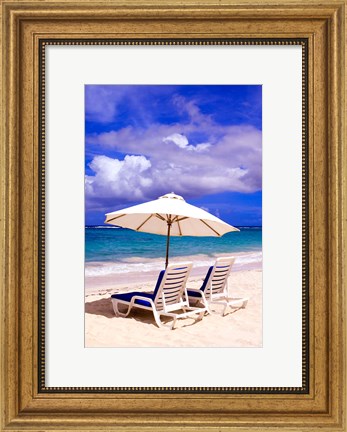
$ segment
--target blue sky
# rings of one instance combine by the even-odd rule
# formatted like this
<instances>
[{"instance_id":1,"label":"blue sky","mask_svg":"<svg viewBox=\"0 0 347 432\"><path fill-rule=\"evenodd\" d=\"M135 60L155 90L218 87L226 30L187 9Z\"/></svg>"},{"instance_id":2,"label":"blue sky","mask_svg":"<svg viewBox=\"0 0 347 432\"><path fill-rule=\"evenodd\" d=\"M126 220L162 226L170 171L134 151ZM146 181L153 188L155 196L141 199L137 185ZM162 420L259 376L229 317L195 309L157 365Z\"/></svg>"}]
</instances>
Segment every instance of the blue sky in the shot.
<instances>
[{"instance_id":1,"label":"blue sky","mask_svg":"<svg viewBox=\"0 0 347 432\"><path fill-rule=\"evenodd\" d=\"M184 197L187 201L208 211L236 226L257 226L262 224L262 88L258 85L180 85L85 85L85 146L86 226L103 224L105 213L153 199L172 191Z\"/></svg>"}]
</instances>

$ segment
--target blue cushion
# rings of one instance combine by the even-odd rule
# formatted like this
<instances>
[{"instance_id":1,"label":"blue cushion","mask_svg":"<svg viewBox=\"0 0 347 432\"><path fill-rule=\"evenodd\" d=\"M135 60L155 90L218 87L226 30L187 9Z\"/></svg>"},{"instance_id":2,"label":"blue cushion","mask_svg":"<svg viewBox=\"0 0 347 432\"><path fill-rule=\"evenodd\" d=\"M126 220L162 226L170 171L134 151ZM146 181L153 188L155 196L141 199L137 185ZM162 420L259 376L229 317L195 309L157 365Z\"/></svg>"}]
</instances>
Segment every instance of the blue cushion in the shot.
<instances>
[{"instance_id":1,"label":"blue cushion","mask_svg":"<svg viewBox=\"0 0 347 432\"><path fill-rule=\"evenodd\" d=\"M187 293L189 297L195 297L200 298L202 297L199 290L199 292L197 292L189 290L187 290Z\"/></svg>"},{"instance_id":2,"label":"blue cushion","mask_svg":"<svg viewBox=\"0 0 347 432\"><path fill-rule=\"evenodd\" d=\"M199 289L200 291L204 292L206 288L208 280L209 280L211 273L213 269L213 266L211 266L208 270L202 285ZM198 292L192 291L188 289L187 292L188 296L191 297L201 298L202 297L200 293Z\"/></svg>"},{"instance_id":3,"label":"blue cushion","mask_svg":"<svg viewBox=\"0 0 347 432\"><path fill-rule=\"evenodd\" d=\"M155 289L154 290L153 294L153 298L156 298L156 296L158 292L160 285L165 273L165 270L162 270L159 275L158 278Z\"/></svg>"},{"instance_id":4,"label":"blue cushion","mask_svg":"<svg viewBox=\"0 0 347 432\"><path fill-rule=\"evenodd\" d=\"M131 301L132 297L137 296L145 297L146 298L151 298L153 301L153 293L137 292L131 292L127 293L119 294L114 294L110 297L113 298L125 301L130 303ZM150 302L140 299L135 299L135 304L143 305L144 306L151 307L151 306Z\"/></svg>"},{"instance_id":5,"label":"blue cushion","mask_svg":"<svg viewBox=\"0 0 347 432\"><path fill-rule=\"evenodd\" d=\"M130 303L133 296L139 296L152 299L154 301L158 292L161 282L165 273L165 270L162 270L159 275L157 281L156 286L153 293L139 292L134 292L115 294L114 294L110 297L113 298L125 301ZM144 306L151 307L151 306L150 302L140 299L135 299L135 304L143 305Z\"/></svg>"},{"instance_id":6,"label":"blue cushion","mask_svg":"<svg viewBox=\"0 0 347 432\"><path fill-rule=\"evenodd\" d=\"M205 291L207 284L208 281L212 272L213 268L213 266L211 266L208 271L205 278L203 283L201 287L200 288L201 291Z\"/></svg>"}]
</instances>

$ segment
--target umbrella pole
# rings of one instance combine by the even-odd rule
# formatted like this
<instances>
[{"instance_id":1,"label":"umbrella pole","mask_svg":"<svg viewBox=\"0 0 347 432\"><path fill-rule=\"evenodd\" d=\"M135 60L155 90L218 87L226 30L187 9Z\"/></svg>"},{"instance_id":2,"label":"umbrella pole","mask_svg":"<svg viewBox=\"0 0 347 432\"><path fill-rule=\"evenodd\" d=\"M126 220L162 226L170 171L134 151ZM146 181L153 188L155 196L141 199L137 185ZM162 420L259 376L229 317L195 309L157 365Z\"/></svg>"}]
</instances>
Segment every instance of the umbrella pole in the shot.
<instances>
[{"instance_id":1,"label":"umbrella pole","mask_svg":"<svg viewBox=\"0 0 347 432\"><path fill-rule=\"evenodd\" d=\"M166 254L166 259L165 268L167 268L168 264L169 251L170 239L171 222L168 222L167 224L168 228L167 235Z\"/></svg>"}]
</instances>

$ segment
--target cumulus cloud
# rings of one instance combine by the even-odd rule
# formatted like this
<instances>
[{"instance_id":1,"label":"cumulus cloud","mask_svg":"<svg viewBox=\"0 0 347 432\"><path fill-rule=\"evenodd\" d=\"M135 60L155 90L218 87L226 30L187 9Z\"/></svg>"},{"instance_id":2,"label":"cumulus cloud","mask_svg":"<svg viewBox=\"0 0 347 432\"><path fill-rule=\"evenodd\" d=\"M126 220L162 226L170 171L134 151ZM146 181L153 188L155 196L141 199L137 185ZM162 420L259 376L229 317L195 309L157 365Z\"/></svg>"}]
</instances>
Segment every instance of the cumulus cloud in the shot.
<instances>
[{"instance_id":1,"label":"cumulus cloud","mask_svg":"<svg viewBox=\"0 0 347 432\"><path fill-rule=\"evenodd\" d=\"M166 143L172 143L181 148L190 151L195 151L199 152L207 150L211 145L212 144L206 143L202 143L195 145L197 146L191 145L189 145L189 142L186 136L183 135L178 133L175 133L167 137L163 138L163 142Z\"/></svg>"},{"instance_id":2,"label":"cumulus cloud","mask_svg":"<svg viewBox=\"0 0 347 432\"><path fill-rule=\"evenodd\" d=\"M124 160L113 159L106 156L96 156L89 165L95 175L85 175L85 189L87 201L87 207L92 208L98 208L97 201L102 203L110 199L122 199L123 201L142 200L145 196L147 191L152 185L153 179L147 174L151 166L151 162L143 156L126 155Z\"/></svg>"},{"instance_id":3,"label":"cumulus cloud","mask_svg":"<svg viewBox=\"0 0 347 432\"><path fill-rule=\"evenodd\" d=\"M175 133L167 137L163 138L163 142L168 143L172 142L173 143L177 145L178 147L183 148L187 148L189 143L187 137L183 135L178 133Z\"/></svg>"},{"instance_id":4,"label":"cumulus cloud","mask_svg":"<svg viewBox=\"0 0 347 432\"><path fill-rule=\"evenodd\" d=\"M113 201L124 205L129 202L143 201L155 198L173 190L187 199L210 194L233 191L250 193L261 190L262 177L261 154L261 131L252 126L246 125L231 126L218 124L212 121L211 117L203 114L193 102L185 103L181 97L176 97L175 104L185 108L189 116L189 121L178 124L151 123L144 127L128 126L120 129L87 136L87 146L105 154L95 156L89 165L92 173L86 177L86 202L88 208L110 211L117 209L112 206Z\"/></svg>"}]
</instances>

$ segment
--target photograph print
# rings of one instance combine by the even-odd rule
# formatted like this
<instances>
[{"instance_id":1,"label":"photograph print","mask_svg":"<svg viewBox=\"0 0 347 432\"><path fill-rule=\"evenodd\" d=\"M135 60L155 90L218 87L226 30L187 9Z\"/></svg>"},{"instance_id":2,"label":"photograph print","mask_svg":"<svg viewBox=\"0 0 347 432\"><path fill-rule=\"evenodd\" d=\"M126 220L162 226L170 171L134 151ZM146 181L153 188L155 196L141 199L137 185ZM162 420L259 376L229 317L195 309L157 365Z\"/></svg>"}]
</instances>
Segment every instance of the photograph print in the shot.
<instances>
[{"instance_id":1,"label":"photograph print","mask_svg":"<svg viewBox=\"0 0 347 432\"><path fill-rule=\"evenodd\" d=\"M95 347L249 348L262 346L262 85L85 85L85 347Z\"/></svg>"}]
</instances>

